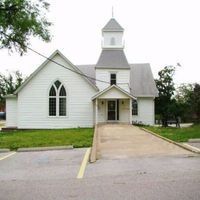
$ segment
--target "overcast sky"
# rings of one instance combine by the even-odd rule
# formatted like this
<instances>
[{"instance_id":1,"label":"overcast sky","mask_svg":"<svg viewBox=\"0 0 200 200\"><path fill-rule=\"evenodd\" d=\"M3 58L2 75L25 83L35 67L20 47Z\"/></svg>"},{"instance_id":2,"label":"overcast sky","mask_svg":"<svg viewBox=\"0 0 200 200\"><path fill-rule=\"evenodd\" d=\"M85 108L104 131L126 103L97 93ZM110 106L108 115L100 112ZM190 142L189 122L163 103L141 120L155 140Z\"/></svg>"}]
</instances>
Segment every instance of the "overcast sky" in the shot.
<instances>
[{"instance_id":1,"label":"overcast sky","mask_svg":"<svg viewBox=\"0 0 200 200\"><path fill-rule=\"evenodd\" d=\"M112 6L114 6L114 17L125 30L124 36L125 42L125 52L129 63L150 63L153 71L154 77L157 77L157 72L167 65L175 65L178 61L183 67L178 67L175 77L176 84L192 82L200 82L200 0L63 0L47 0L50 4L50 10L46 17L54 24L50 29L53 36L51 43L45 43L35 38L31 40L31 47L45 55L50 56L54 50L58 49L74 64L96 64L101 51L101 30L106 23L110 20L112 13ZM44 60L44 59L33 53L29 52L22 57L15 53L10 53L6 50L0 50L0 72L19 70L28 75L34 71Z\"/></svg>"}]
</instances>

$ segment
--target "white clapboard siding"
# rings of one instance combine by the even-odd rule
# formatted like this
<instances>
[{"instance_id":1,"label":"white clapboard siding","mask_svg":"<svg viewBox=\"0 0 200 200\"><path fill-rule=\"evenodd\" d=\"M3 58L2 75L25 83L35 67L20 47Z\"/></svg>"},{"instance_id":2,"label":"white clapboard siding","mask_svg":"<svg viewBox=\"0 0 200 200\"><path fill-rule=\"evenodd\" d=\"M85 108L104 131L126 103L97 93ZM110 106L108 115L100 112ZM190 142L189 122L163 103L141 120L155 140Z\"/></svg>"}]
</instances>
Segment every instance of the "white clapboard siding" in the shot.
<instances>
[{"instance_id":1,"label":"white clapboard siding","mask_svg":"<svg viewBox=\"0 0 200 200\"><path fill-rule=\"evenodd\" d=\"M17 98L7 98L6 101L6 127L17 127Z\"/></svg>"},{"instance_id":2,"label":"white clapboard siding","mask_svg":"<svg viewBox=\"0 0 200 200\"><path fill-rule=\"evenodd\" d=\"M96 91L88 82L79 75L72 72L51 62L49 62L36 76L32 78L30 82L19 92L18 97L18 128L47 128L51 129L56 128L86 127L92 127L94 123L93 118L93 104L90 98L95 95ZM67 94L67 116L57 117L48 117L48 96L49 90L51 86L57 79L64 84ZM57 54L54 58L54 60L70 68L72 67L62 58Z\"/></svg>"},{"instance_id":3,"label":"white clapboard siding","mask_svg":"<svg viewBox=\"0 0 200 200\"><path fill-rule=\"evenodd\" d=\"M142 98L137 98L138 106L138 115L133 115L133 121L136 122L136 121L138 122L142 122L143 124L150 125L154 125L154 98L150 98L140 97Z\"/></svg>"},{"instance_id":4,"label":"white clapboard siding","mask_svg":"<svg viewBox=\"0 0 200 200\"><path fill-rule=\"evenodd\" d=\"M119 122L124 122L129 123L130 120L129 119L130 115L128 114L130 113L129 108L129 100L127 99L120 99L119 102ZM102 123L103 122L107 122L108 115L108 111L107 104L108 100L103 99L99 99L98 102L98 122Z\"/></svg>"},{"instance_id":5,"label":"white clapboard siding","mask_svg":"<svg viewBox=\"0 0 200 200\"><path fill-rule=\"evenodd\" d=\"M130 101L129 99L121 100L123 99L119 100L119 120L120 122L124 122L129 123L130 121L130 106L129 108L130 104L129 101Z\"/></svg>"},{"instance_id":6,"label":"white clapboard siding","mask_svg":"<svg viewBox=\"0 0 200 200\"><path fill-rule=\"evenodd\" d=\"M103 99L98 99L98 122L103 123L101 122L106 122L107 120L107 108L106 110L107 104L106 106L107 102L107 101Z\"/></svg>"},{"instance_id":7,"label":"white clapboard siding","mask_svg":"<svg viewBox=\"0 0 200 200\"><path fill-rule=\"evenodd\" d=\"M130 80L130 70L128 69L114 69L116 70L110 69L96 69L96 79L101 80L103 80L108 83L101 82L97 81L96 83L97 87L101 90L103 90L109 86L110 86L110 74L112 73L116 73L117 81L117 85L128 92L130 92L129 86Z\"/></svg>"}]
</instances>

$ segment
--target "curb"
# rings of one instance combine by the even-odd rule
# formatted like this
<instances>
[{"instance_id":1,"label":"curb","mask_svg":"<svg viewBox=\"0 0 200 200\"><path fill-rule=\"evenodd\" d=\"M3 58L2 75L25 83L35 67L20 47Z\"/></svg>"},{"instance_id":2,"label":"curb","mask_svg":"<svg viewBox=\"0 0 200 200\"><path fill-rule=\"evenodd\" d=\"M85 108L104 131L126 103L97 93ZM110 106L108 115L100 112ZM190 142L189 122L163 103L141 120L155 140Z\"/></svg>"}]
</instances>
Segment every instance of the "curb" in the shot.
<instances>
[{"instance_id":1,"label":"curb","mask_svg":"<svg viewBox=\"0 0 200 200\"><path fill-rule=\"evenodd\" d=\"M0 153L10 152L10 149L4 148L6 149L0 149Z\"/></svg>"},{"instance_id":2,"label":"curb","mask_svg":"<svg viewBox=\"0 0 200 200\"><path fill-rule=\"evenodd\" d=\"M182 143L183 146L193 149L195 151L197 152L195 153L200 153L200 149L191 145L187 143Z\"/></svg>"},{"instance_id":3,"label":"curb","mask_svg":"<svg viewBox=\"0 0 200 200\"><path fill-rule=\"evenodd\" d=\"M140 128L143 130L151 134L164 140L168 142L176 145L182 148L192 152L195 153L196 153L200 154L200 151L198 151L195 149L189 146L183 145L185 144L178 143L174 141L169 139L157 134L158 133L155 133L147 129L143 128Z\"/></svg>"},{"instance_id":4,"label":"curb","mask_svg":"<svg viewBox=\"0 0 200 200\"><path fill-rule=\"evenodd\" d=\"M92 163L96 162L97 158L97 152L98 138L98 125L95 125L94 133L93 137L93 141L91 150L89 158L89 162Z\"/></svg>"},{"instance_id":5,"label":"curb","mask_svg":"<svg viewBox=\"0 0 200 200\"><path fill-rule=\"evenodd\" d=\"M30 152L43 151L58 150L62 150L73 149L73 146L71 145L67 146L63 146L49 147L40 147L26 148L18 148L17 152Z\"/></svg>"}]
</instances>

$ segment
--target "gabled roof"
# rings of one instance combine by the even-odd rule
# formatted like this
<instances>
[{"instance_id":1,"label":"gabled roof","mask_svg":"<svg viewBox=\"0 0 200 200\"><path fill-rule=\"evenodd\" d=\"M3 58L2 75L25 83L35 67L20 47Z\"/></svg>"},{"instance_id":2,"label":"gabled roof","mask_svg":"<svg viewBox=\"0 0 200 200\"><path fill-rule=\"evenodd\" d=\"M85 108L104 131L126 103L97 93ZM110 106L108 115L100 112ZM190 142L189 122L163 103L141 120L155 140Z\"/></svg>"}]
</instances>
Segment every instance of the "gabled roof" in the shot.
<instances>
[{"instance_id":1,"label":"gabled roof","mask_svg":"<svg viewBox=\"0 0 200 200\"><path fill-rule=\"evenodd\" d=\"M38 74L47 64L47 63L52 62L49 60L53 60L53 59L57 54L61 56L74 70L74 71L78 73L86 75L81 71L81 70L70 62L59 50L56 50L53 54L40 65L26 80L14 93L15 94L16 94L20 91L28 84L30 80ZM97 86L94 84L85 76L79 75L83 78L94 88L97 90L98 90ZM67 66L66 69L67 71ZM65 67L64 65L63 67ZM56 66L56 63L55 64Z\"/></svg>"},{"instance_id":2,"label":"gabled roof","mask_svg":"<svg viewBox=\"0 0 200 200\"><path fill-rule=\"evenodd\" d=\"M107 68L112 69L130 69L130 67L128 63L127 59L124 53L123 49L103 49L100 56L98 61L96 65L96 68L107 69Z\"/></svg>"},{"instance_id":3,"label":"gabled roof","mask_svg":"<svg viewBox=\"0 0 200 200\"><path fill-rule=\"evenodd\" d=\"M104 27L102 30L102 31L106 32L115 31L119 32L123 32L124 30L118 22L113 18L112 17Z\"/></svg>"},{"instance_id":4,"label":"gabled roof","mask_svg":"<svg viewBox=\"0 0 200 200\"><path fill-rule=\"evenodd\" d=\"M140 64L128 64L127 70L129 66L131 74L130 75L130 86L131 90L130 92L132 96L137 97L154 97L158 96L158 92L153 76L150 65L149 63L144 63ZM97 90L98 90L95 80L96 76L95 75L95 68L97 68L100 66L90 65L78 65L76 66L71 63L59 50L56 50L49 58L49 59L53 59L53 57L57 54L58 54L68 63L73 67L73 69L79 73L86 75L87 76L80 76L86 80L89 84ZM43 64L32 73L29 77L14 93L14 95L9 96L11 95L4 96L7 98L15 98L15 95L24 88L26 84L28 84L31 79L46 65L50 61L47 59ZM109 50L112 51L118 52L121 50ZM107 51L110 51L108 50L104 50L102 51L106 51L107 56L110 52L107 55ZM116 62L112 61L110 61L114 63ZM104 68L104 66L101 67ZM106 65L105 68L107 68ZM104 60L105 56L103 59ZM109 59L108 62L109 64ZM88 76L90 77L85 77Z\"/></svg>"},{"instance_id":5,"label":"gabled roof","mask_svg":"<svg viewBox=\"0 0 200 200\"><path fill-rule=\"evenodd\" d=\"M99 92L94 96L93 95L92 100L96 99L97 98L103 94L107 92L113 88L115 88L129 97L133 99L137 99L135 97L120 87L116 85L112 85L103 90Z\"/></svg>"},{"instance_id":6,"label":"gabled roof","mask_svg":"<svg viewBox=\"0 0 200 200\"><path fill-rule=\"evenodd\" d=\"M158 96L158 92L153 76L150 65L149 63L139 63L137 64L130 64L130 86L131 90L130 92L132 96L139 97L154 97ZM83 72L84 73L89 74L93 77L95 78L95 65L84 65L82 69L82 66L78 66ZM94 80L92 84L96 84ZM84 71L83 69L84 67Z\"/></svg>"},{"instance_id":7,"label":"gabled roof","mask_svg":"<svg viewBox=\"0 0 200 200\"><path fill-rule=\"evenodd\" d=\"M131 94L138 97L154 97L158 96L158 92L153 76L150 65L149 63L145 63L141 64L131 64L130 82L131 90Z\"/></svg>"}]
</instances>

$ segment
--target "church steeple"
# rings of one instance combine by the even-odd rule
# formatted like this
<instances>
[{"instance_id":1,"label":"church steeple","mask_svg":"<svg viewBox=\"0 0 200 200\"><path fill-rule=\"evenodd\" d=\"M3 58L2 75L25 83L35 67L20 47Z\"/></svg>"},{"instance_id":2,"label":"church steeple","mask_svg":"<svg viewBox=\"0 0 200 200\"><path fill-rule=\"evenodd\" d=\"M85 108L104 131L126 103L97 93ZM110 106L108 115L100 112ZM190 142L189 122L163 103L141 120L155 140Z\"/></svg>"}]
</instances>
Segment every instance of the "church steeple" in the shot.
<instances>
[{"instance_id":1,"label":"church steeple","mask_svg":"<svg viewBox=\"0 0 200 200\"><path fill-rule=\"evenodd\" d=\"M123 42L123 34L124 30L121 26L115 19L116 18L111 18L108 22L104 27L102 30L102 35L103 39L102 48L120 48L122 49L124 47Z\"/></svg>"}]
</instances>

